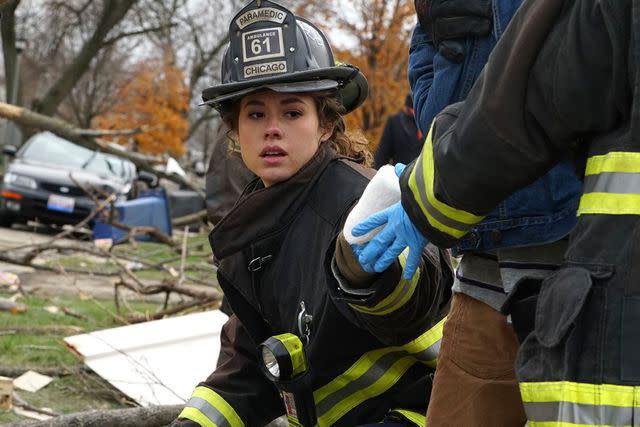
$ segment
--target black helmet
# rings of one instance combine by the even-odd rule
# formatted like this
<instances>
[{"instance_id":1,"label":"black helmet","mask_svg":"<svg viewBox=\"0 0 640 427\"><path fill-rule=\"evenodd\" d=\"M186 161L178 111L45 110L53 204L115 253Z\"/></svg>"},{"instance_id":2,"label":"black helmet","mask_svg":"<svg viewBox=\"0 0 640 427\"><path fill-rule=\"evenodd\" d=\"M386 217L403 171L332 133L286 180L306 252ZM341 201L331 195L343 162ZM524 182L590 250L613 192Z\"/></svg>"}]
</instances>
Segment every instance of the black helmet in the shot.
<instances>
[{"instance_id":1,"label":"black helmet","mask_svg":"<svg viewBox=\"0 0 640 427\"><path fill-rule=\"evenodd\" d=\"M254 0L239 12L232 21L229 28L229 45L224 55L221 77L221 84L205 89L202 94L204 105L210 105L219 110L226 109L230 101L260 89L270 89L277 92L315 92L323 90L338 89L342 102L347 112L354 110L368 97L368 84L366 79L356 66L348 65L336 65L327 39L319 29L303 18L294 16L288 9L268 0Z\"/></svg>"}]
</instances>

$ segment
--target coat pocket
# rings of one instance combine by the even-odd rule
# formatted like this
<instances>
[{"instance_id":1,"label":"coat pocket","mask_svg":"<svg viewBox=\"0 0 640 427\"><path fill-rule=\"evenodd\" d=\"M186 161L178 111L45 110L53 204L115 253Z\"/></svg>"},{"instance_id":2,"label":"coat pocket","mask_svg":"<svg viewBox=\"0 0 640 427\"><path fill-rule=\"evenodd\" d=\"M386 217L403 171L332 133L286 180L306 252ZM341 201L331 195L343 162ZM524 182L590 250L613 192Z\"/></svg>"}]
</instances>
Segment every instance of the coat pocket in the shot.
<instances>
[{"instance_id":1,"label":"coat pocket","mask_svg":"<svg viewBox=\"0 0 640 427\"><path fill-rule=\"evenodd\" d=\"M578 267L568 267L559 270L543 281L535 315L535 332L540 344L548 348L557 346L572 328L586 301L592 287L591 273L586 269Z\"/></svg>"},{"instance_id":2,"label":"coat pocket","mask_svg":"<svg viewBox=\"0 0 640 427\"><path fill-rule=\"evenodd\" d=\"M505 315L510 315L513 328L520 343L534 330L536 306L539 297L542 279L524 278L517 282L507 298L500 311Z\"/></svg>"}]
</instances>

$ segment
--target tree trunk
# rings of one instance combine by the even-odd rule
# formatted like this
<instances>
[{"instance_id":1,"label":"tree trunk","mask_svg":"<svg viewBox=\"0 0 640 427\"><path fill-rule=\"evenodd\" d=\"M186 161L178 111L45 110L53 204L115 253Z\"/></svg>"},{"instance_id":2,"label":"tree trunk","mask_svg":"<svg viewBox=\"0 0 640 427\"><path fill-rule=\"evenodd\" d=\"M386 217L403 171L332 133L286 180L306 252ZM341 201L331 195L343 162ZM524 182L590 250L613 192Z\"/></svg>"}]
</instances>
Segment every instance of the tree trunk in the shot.
<instances>
[{"instance_id":1,"label":"tree trunk","mask_svg":"<svg viewBox=\"0 0 640 427\"><path fill-rule=\"evenodd\" d=\"M34 100L32 106L34 111L50 116L54 115L58 107L75 85L89 68L92 60L100 49L104 46L104 41L109 33L124 17L131 7L135 4L137 0L107 0L93 35L86 42L79 53L73 61L63 72L59 79L53 84L42 98Z\"/></svg>"},{"instance_id":2,"label":"tree trunk","mask_svg":"<svg viewBox=\"0 0 640 427\"><path fill-rule=\"evenodd\" d=\"M16 62L18 59L18 53L15 44L16 39L15 28L15 10L20 2L20 0L13 0L3 3L0 7L0 31L2 38L3 59L4 59L6 99L9 103L16 100L10 100L11 94L14 93L14 83L18 82L14 73L16 69Z\"/></svg>"},{"instance_id":3,"label":"tree trunk","mask_svg":"<svg viewBox=\"0 0 640 427\"><path fill-rule=\"evenodd\" d=\"M6 426L15 427L98 427L108 426L129 427L151 427L166 426L177 417L184 405L172 405L170 406L154 406L143 408L135 408L112 410L96 410L65 415L44 421L25 421L7 424Z\"/></svg>"}]
</instances>

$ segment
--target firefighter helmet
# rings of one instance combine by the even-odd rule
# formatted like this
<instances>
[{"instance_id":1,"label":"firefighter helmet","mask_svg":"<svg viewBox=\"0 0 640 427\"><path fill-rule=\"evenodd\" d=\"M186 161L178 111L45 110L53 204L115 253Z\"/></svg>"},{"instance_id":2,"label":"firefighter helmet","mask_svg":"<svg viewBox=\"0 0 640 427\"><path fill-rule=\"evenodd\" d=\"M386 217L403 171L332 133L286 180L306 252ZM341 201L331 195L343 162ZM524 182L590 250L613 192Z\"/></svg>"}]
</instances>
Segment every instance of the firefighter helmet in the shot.
<instances>
[{"instance_id":1,"label":"firefighter helmet","mask_svg":"<svg viewBox=\"0 0 640 427\"><path fill-rule=\"evenodd\" d=\"M230 101L237 99L249 93L262 89L269 89L277 92L294 93L315 92L325 90L336 89L347 112L354 110L365 100L368 94L368 84L366 79L356 66L343 64L337 65L326 37L318 28L303 18L294 16L288 9L268 0L253 0L234 17L229 28L229 44L224 55L221 71L221 83L203 90L203 105L210 105L219 110L226 109Z\"/></svg>"}]
</instances>

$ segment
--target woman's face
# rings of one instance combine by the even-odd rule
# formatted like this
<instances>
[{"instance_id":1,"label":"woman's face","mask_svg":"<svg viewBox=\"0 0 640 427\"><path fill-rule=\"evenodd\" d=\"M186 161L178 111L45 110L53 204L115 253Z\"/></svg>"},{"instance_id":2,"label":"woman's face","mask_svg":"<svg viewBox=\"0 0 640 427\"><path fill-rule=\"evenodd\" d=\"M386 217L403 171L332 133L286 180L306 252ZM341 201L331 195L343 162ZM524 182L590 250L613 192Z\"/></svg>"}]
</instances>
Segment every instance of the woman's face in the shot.
<instances>
[{"instance_id":1,"label":"woman's face","mask_svg":"<svg viewBox=\"0 0 640 427\"><path fill-rule=\"evenodd\" d=\"M322 141L329 137L320 127L317 109L313 98L308 95L279 93L271 91L264 91L245 96L241 98L237 134L243 160L247 167L261 179L266 187L288 179L313 157Z\"/></svg>"}]
</instances>

